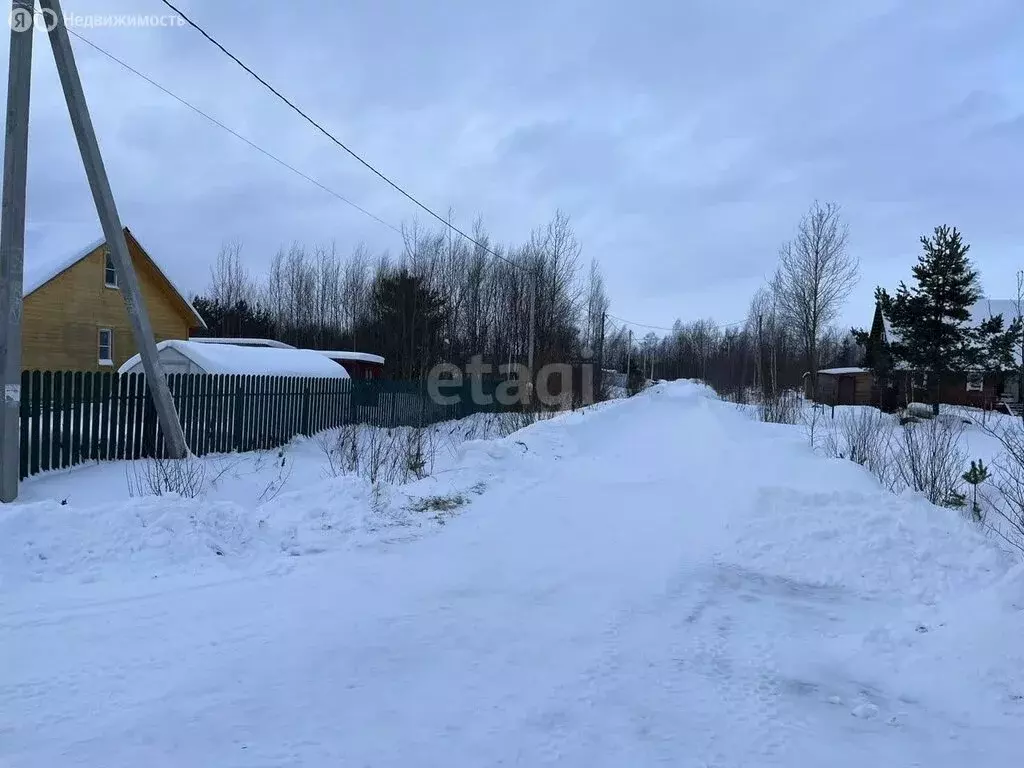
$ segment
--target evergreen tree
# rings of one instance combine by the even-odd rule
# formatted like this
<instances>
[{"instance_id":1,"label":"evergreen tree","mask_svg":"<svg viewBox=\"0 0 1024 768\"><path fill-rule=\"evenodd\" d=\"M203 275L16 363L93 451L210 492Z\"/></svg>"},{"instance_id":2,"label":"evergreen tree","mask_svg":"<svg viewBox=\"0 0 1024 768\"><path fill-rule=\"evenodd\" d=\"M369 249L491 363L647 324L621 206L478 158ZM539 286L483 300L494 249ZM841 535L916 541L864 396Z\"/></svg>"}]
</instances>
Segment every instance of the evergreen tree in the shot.
<instances>
[{"instance_id":1,"label":"evergreen tree","mask_svg":"<svg viewBox=\"0 0 1024 768\"><path fill-rule=\"evenodd\" d=\"M407 380L423 376L433 364L445 358L444 329L448 309L443 297L422 278L402 267L384 272L378 276L371 290L370 303L372 318L364 336L374 340L375 349L386 358L386 370L390 377Z\"/></svg>"},{"instance_id":2,"label":"evergreen tree","mask_svg":"<svg viewBox=\"0 0 1024 768\"><path fill-rule=\"evenodd\" d=\"M951 373L972 370L995 371L1013 367L1012 347L1021 330L1019 320L1004 329L1001 316L994 317L973 328L971 324L971 307L982 297L978 277L967 256L970 246L964 243L958 230L947 226L935 228L932 237L921 237L923 251L912 271L917 286L909 288L902 281L894 296L881 289L876 294L893 331L893 338L888 340L888 350L894 359L906 363L909 368L926 374L933 394L933 409L938 412L940 382Z\"/></svg>"},{"instance_id":3,"label":"evergreen tree","mask_svg":"<svg viewBox=\"0 0 1024 768\"><path fill-rule=\"evenodd\" d=\"M984 515L981 507L978 502L978 486L989 479L990 475L988 468L984 465L983 461L979 459L976 463L973 459L970 465L970 469L962 475L962 479L972 487L972 504L971 511L973 519L977 522L983 521Z\"/></svg>"}]
</instances>

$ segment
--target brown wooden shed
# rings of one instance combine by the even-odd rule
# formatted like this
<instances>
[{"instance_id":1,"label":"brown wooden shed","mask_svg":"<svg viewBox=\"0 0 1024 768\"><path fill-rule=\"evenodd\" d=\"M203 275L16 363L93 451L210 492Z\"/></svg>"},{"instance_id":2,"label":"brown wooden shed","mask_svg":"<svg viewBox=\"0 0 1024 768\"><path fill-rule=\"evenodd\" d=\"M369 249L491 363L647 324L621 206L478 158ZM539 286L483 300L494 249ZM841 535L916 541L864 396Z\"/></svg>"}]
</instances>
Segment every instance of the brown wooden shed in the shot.
<instances>
[{"instance_id":1,"label":"brown wooden shed","mask_svg":"<svg viewBox=\"0 0 1024 768\"><path fill-rule=\"evenodd\" d=\"M870 369L850 367L819 370L817 374L817 391L815 395L811 374L805 374L805 396L820 403L831 405L871 405L874 376Z\"/></svg>"}]
</instances>

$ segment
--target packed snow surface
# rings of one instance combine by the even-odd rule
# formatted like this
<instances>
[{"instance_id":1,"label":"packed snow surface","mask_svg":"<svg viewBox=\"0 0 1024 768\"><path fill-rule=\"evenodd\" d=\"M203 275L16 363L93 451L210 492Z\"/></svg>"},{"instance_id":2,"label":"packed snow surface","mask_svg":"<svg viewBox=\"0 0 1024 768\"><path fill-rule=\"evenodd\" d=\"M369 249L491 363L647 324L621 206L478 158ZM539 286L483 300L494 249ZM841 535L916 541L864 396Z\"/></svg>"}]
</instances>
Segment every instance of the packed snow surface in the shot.
<instances>
[{"instance_id":1,"label":"packed snow surface","mask_svg":"<svg viewBox=\"0 0 1024 768\"><path fill-rule=\"evenodd\" d=\"M532 425L504 439L471 440L455 446L432 477L401 487L372 487L356 477L314 479L315 452L300 444L289 454L306 480L268 499L253 491L275 472L274 457L247 482L234 480L199 498L120 498L94 480L106 467L40 477L25 485L25 502L0 511L0 765L20 766L582 766L1018 766L1024 743L1024 571L954 512L884 491L860 466L813 455L800 429L760 425L695 384L658 384L639 396Z\"/></svg>"}]
</instances>

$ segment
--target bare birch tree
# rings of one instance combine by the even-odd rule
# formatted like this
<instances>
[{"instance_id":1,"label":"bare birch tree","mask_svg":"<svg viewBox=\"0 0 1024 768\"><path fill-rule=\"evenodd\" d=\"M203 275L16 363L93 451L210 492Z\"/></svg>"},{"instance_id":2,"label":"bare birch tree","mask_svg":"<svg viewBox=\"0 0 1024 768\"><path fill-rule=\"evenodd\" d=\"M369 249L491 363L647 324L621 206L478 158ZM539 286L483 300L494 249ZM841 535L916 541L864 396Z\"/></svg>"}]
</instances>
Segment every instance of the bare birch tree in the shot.
<instances>
[{"instance_id":1,"label":"bare birch tree","mask_svg":"<svg viewBox=\"0 0 1024 768\"><path fill-rule=\"evenodd\" d=\"M772 285L780 317L800 342L813 388L816 388L819 340L828 326L837 319L842 306L859 279L859 261L847 251L848 229L841 217L839 206L834 203L820 204L816 201L801 220L795 239L783 245L780 251L779 264Z\"/></svg>"}]
</instances>

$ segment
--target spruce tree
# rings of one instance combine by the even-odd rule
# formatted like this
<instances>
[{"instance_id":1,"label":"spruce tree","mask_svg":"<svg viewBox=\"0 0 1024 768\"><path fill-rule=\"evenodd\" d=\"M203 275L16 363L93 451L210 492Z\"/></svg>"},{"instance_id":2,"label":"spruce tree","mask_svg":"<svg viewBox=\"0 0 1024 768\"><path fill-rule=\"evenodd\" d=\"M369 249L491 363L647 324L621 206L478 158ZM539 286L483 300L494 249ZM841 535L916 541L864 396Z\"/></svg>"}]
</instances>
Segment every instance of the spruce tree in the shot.
<instances>
[{"instance_id":1,"label":"spruce tree","mask_svg":"<svg viewBox=\"0 0 1024 768\"><path fill-rule=\"evenodd\" d=\"M976 371L989 374L1015 368L1014 349L1022 334L1022 321L1016 317L1007 325L1000 314L974 325L971 314L972 307L981 297L980 283L968 257L969 245L964 243L958 230L947 226L935 228L932 237L921 237L923 251L912 271L917 285L909 289L902 281L893 297L880 288L875 295L893 331L887 347L893 359L916 371L925 372L933 397L933 409L937 415L941 380L950 374Z\"/></svg>"},{"instance_id":2,"label":"spruce tree","mask_svg":"<svg viewBox=\"0 0 1024 768\"><path fill-rule=\"evenodd\" d=\"M967 370L977 359L976 336L970 327L971 307L981 296L977 272L973 269L967 256L969 249L956 229L943 225L935 229L932 237L921 236L923 251L912 271L917 285L909 289L902 281L892 297L884 290L879 291L880 303L893 331L893 338L889 340L889 348L894 358L907 364L912 370L924 372L933 393L934 411L938 411L940 381L949 373Z\"/></svg>"}]
</instances>

